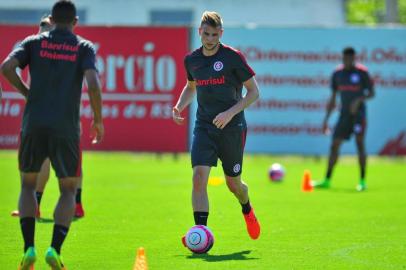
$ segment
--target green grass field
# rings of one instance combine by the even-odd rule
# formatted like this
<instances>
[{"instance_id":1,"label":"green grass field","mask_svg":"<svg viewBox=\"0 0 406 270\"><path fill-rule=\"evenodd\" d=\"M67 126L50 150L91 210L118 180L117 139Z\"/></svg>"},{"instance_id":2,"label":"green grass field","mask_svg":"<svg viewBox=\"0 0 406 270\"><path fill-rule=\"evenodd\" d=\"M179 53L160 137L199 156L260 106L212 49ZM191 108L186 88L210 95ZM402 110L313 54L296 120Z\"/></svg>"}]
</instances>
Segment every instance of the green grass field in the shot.
<instances>
[{"instance_id":1,"label":"green grass field","mask_svg":"<svg viewBox=\"0 0 406 270\"><path fill-rule=\"evenodd\" d=\"M330 191L301 192L301 179L304 169L310 169L315 179L323 177L326 159L245 155L243 177L249 185L251 200L262 226L262 234L258 241L250 240L246 232L239 204L227 189L225 184L209 187L210 207L209 226L215 234L216 241L209 255L193 255L181 245L180 238L193 224L193 219L190 200L191 174L189 155L180 155L177 160L171 155L92 152L84 152L84 171L83 202L87 216L73 222L67 239L62 250L66 266L71 270L115 270L133 269L137 247L145 247L149 269L218 269L223 270L262 269L406 269L406 159L371 158L369 162L368 179L368 191L359 194L355 190L358 178L358 167L355 157L343 157L337 166ZM10 217L10 212L16 208L19 191L16 151L0 151L0 173L1 177L0 202L0 269L16 269L22 254L22 239L18 219ZM40 257L35 269L48 269L42 257L50 243L53 224L51 220L58 193L56 178L52 176L43 197L41 209L45 221L36 224L36 246ZM288 171L283 183L270 183L267 178L267 167L274 162L281 162ZM222 176L221 167L212 170L211 176Z\"/></svg>"}]
</instances>

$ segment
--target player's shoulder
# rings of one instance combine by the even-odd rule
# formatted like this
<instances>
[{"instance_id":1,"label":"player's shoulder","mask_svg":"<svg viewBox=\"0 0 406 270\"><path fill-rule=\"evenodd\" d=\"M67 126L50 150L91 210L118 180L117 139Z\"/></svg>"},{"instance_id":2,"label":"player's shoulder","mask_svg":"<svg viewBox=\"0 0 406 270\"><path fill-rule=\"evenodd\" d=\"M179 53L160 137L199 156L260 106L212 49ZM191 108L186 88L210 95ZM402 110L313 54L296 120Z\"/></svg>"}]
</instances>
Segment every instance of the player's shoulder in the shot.
<instances>
[{"instance_id":1,"label":"player's shoulder","mask_svg":"<svg viewBox=\"0 0 406 270\"><path fill-rule=\"evenodd\" d=\"M243 54L237 49L233 47L226 44L221 44L222 47L224 52L225 53L229 56L239 58L240 60L240 58L245 60L245 58Z\"/></svg>"},{"instance_id":2,"label":"player's shoulder","mask_svg":"<svg viewBox=\"0 0 406 270\"><path fill-rule=\"evenodd\" d=\"M34 35L30 35L25 38L22 42L23 43L29 43L38 41L42 39L44 37L40 34L32 34Z\"/></svg>"},{"instance_id":3,"label":"player's shoulder","mask_svg":"<svg viewBox=\"0 0 406 270\"><path fill-rule=\"evenodd\" d=\"M90 47L94 47L94 46L93 42L79 35L76 35L76 37L77 41L80 46Z\"/></svg>"},{"instance_id":4,"label":"player's shoulder","mask_svg":"<svg viewBox=\"0 0 406 270\"><path fill-rule=\"evenodd\" d=\"M362 73L368 73L368 68L364 65L360 63L356 63L355 66L356 70L357 70Z\"/></svg>"},{"instance_id":5,"label":"player's shoulder","mask_svg":"<svg viewBox=\"0 0 406 270\"><path fill-rule=\"evenodd\" d=\"M202 54L202 47L200 47L192 51L187 54L186 53L185 60L189 60L194 58L196 57L200 57Z\"/></svg>"}]
</instances>

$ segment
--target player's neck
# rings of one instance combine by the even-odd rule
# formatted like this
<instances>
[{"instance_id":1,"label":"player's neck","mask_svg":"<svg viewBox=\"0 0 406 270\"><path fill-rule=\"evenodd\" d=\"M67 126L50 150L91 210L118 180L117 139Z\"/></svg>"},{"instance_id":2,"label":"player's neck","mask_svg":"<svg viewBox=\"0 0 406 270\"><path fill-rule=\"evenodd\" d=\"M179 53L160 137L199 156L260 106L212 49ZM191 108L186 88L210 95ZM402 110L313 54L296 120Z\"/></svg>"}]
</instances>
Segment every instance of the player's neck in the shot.
<instances>
[{"instance_id":1,"label":"player's neck","mask_svg":"<svg viewBox=\"0 0 406 270\"><path fill-rule=\"evenodd\" d=\"M69 24L57 24L55 27L56 30L66 31L73 32L73 26Z\"/></svg>"},{"instance_id":2,"label":"player's neck","mask_svg":"<svg viewBox=\"0 0 406 270\"><path fill-rule=\"evenodd\" d=\"M215 55L218 51L220 47L220 41L213 49L209 50L204 47L206 46L203 46L202 51L202 52L204 56L211 56Z\"/></svg>"}]
</instances>

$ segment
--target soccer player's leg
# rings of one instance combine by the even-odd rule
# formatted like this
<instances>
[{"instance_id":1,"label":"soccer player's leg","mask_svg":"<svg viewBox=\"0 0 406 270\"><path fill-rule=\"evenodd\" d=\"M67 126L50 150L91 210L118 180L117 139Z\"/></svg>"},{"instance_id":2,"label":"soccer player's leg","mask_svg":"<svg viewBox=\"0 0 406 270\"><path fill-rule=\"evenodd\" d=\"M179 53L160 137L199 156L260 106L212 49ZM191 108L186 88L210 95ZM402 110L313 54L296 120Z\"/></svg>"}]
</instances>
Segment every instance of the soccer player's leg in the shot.
<instances>
[{"instance_id":1,"label":"soccer player's leg","mask_svg":"<svg viewBox=\"0 0 406 270\"><path fill-rule=\"evenodd\" d=\"M47 263L54 269L65 269L61 258L61 249L64 241L68 233L75 209L75 200L76 190L79 182L81 170L81 151L79 145L79 139L75 138L64 138L52 137L50 145L50 159L59 181L60 196L54 212L54 225L51 246L48 250L45 258Z\"/></svg>"},{"instance_id":2,"label":"soccer player's leg","mask_svg":"<svg viewBox=\"0 0 406 270\"><path fill-rule=\"evenodd\" d=\"M43 163L41 167L41 169L38 175L36 191L36 197L38 206L37 209L36 213L36 217L39 218L41 217L40 210L40 205L43 193L50 176L50 162L49 158L46 158Z\"/></svg>"},{"instance_id":3,"label":"soccer player's leg","mask_svg":"<svg viewBox=\"0 0 406 270\"><path fill-rule=\"evenodd\" d=\"M48 158L46 158L42 164L39 172L37 178L36 190L35 194L37 202L36 217L36 218L40 218L41 217L40 210L40 205L44 189L47 182L49 178L50 172L50 162ZM15 210L10 214L15 217L21 216L18 210Z\"/></svg>"},{"instance_id":4,"label":"soccer player's leg","mask_svg":"<svg viewBox=\"0 0 406 270\"><path fill-rule=\"evenodd\" d=\"M311 184L316 188L326 189L330 187L330 182L333 171L338 159L339 155L339 150L343 140L349 140L351 133L351 118L347 117L340 116L335 128L333 135L329 153L328 161L327 170L324 180L320 181L316 181Z\"/></svg>"},{"instance_id":5,"label":"soccer player's leg","mask_svg":"<svg viewBox=\"0 0 406 270\"><path fill-rule=\"evenodd\" d=\"M364 139L365 138L366 122L365 117L361 116L356 122L354 126L354 130L356 142L358 157L359 164L360 168L360 178L359 183L356 187L357 191L364 191L366 188L365 178L366 170L367 155L366 153Z\"/></svg>"},{"instance_id":6,"label":"soccer player's leg","mask_svg":"<svg viewBox=\"0 0 406 270\"><path fill-rule=\"evenodd\" d=\"M21 190L18 203L20 220L20 226L24 241L24 255L20 265L20 269L30 269L33 265L36 259L36 255L34 246L35 224L35 214L37 206L37 202L35 197L35 193L37 178L41 165L47 154L47 136L40 134L31 134L29 135L22 135L19 150L18 157L21 180Z\"/></svg>"},{"instance_id":7,"label":"soccer player's leg","mask_svg":"<svg viewBox=\"0 0 406 270\"><path fill-rule=\"evenodd\" d=\"M84 217L85 214L82 203L82 198L81 193L82 195L82 189L83 175L81 175L79 179L79 181L78 186L76 190L75 201L76 205L75 208L75 212L74 216L77 218L81 218Z\"/></svg>"},{"instance_id":8,"label":"soccer player's leg","mask_svg":"<svg viewBox=\"0 0 406 270\"><path fill-rule=\"evenodd\" d=\"M255 215L254 210L251 206L248 193L248 186L241 179L244 147L245 147L246 130L233 130L231 131L223 131L220 141L218 145L219 151L219 156L222 162L222 165L227 185L230 190L238 200L241 205L244 218L249 236L253 239L257 239L260 234L260 225Z\"/></svg>"},{"instance_id":9,"label":"soccer player's leg","mask_svg":"<svg viewBox=\"0 0 406 270\"><path fill-rule=\"evenodd\" d=\"M207 187L210 171L212 166L217 166L217 154L214 135L209 133L208 129L202 128L195 128L193 138L191 153L191 158L193 173L192 201L193 213L195 225L207 225L207 223L209 212L209 204L207 191ZM185 246L184 236L182 238L182 242Z\"/></svg>"}]
</instances>

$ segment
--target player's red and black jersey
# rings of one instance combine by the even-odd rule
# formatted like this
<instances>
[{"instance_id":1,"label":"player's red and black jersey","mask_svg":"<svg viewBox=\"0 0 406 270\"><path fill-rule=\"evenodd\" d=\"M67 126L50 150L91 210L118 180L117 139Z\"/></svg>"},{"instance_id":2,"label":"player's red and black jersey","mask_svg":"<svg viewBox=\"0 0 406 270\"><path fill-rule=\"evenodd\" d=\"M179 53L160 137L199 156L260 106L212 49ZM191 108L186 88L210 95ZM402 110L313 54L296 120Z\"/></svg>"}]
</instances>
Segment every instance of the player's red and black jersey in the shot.
<instances>
[{"instance_id":1,"label":"player's red and black jersey","mask_svg":"<svg viewBox=\"0 0 406 270\"><path fill-rule=\"evenodd\" d=\"M187 74L187 80L196 82L198 107L196 118L196 127L201 127L216 128L212 121L218 114L227 110L233 106L242 99L242 93L243 83L255 75L254 71L250 68L242 54L238 51L221 43L217 53L211 56L204 56L202 50L202 46L185 57L184 62ZM246 123L243 110L233 118L225 128L228 129L235 127L246 128Z\"/></svg>"},{"instance_id":2,"label":"player's red and black jersey","mask_svg":"<svg viewBox=\"0 0 406 270\"><path fill-rule=\"evenodd\" d=\"M60 29L56 29L52 31L28 37L9 55L18 59L20 68L24 68L28 65L31 79L27 101L25 108L22 125L22 130L23 134L34 132L38 130L47 130L52 134L64 137L79 137L79 114L82 86L84 71L90 69L96 69L95 64L95 49L91 42L80 37L67 30Z\"/></svg>"},{"instance_id":3,"label":"player's red and black jersey","mask_svg":"<svg viewBox=\"0 0 406 270\"><path fill-rule=\"evenodd\" d=\"M344 65L340 65L333 74L331 80L331 87L332 91L338 92L340 96L341 100L341 114L349 114L352 101L359 97L364 96L369 92L372 91L373 86L373 82L371 79L365 66L357 64L350 70L344 69ZM360 112L361 113L365 114L365 105L366 104L362 103L359 108Z\"/></svg>"}]
</instances>

